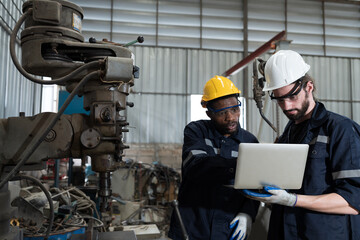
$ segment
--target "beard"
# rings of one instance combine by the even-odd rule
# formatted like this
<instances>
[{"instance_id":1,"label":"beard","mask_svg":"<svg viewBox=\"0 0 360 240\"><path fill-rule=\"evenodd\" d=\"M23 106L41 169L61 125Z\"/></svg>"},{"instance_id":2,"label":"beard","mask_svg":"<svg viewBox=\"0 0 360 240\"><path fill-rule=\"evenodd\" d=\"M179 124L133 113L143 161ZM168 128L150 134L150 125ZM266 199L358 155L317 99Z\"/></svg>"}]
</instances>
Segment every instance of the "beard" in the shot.
<instances>
[{"instance_id":1,"label":"beard","mask_svg":"<svg viewBox=\"0 0 360 240\"><path fill-rule=\"evenodd\" d=\"M308 96L308 92L305 91L305 99L302 104L300 109L297 108L293 109L285 110L283 111L284 113L288 118L289 119L295 121L302 119L305 115L309 107L310 103ZM288 112L295 110L298 112L295 114L291 114Z\"/></svg>"}]
</instances>

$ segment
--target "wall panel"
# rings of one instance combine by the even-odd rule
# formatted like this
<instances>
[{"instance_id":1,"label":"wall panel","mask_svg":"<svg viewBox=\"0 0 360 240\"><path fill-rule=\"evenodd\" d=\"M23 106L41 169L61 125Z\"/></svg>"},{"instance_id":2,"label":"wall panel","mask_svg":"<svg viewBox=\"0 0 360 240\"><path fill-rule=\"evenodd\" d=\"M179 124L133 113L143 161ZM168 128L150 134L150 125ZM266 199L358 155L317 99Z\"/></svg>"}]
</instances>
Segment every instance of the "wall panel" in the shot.
<instances>
[{"instance_id":1,"label":"wall panel","mask_svg":"<svg viewBox=\"0 0 360 240\"><path fill-rule=\"evenodd\" d=\"M84 25L83 32L87 39L92 36L100 39L104 37L116 42L124 43L132 41L139 35L143 35L145 39L144 45L153 46L192 48L237 51L244 51L245 40L250 53L281 31L287 30L287 39L292 40L293 48L301 53L309 55L355 57L360 58L360 19L359 15L360 5L308 0L247 0L248 18L244 19L243 13L245 1L231 0L216 1L212 0L198 0L194 1L186 0L114 0L98 1L94 0L88 1L74 0L73 2L84 8ZM248 25L248 39L244 39L244 23Z\"/></svg>"},{"instance_id":2,"label":"wall panel","mask_svg":"<svg viewBox=\"0 0 360 240\"><path fill-rule=\"evenodd\" d=\"M41 85L32 83L21 75L13 64L10 54L9 48L10 34L18 19L21 15L21 10L22 0L6 0L0 2L0 64L0 118L6 118L8 117L19 116L19 112L24 112L26 116L33 115L40 112L41 98ZM20 62L21 62L20 46L17 42L15 49Z\"/></svg>"}]
</instances>

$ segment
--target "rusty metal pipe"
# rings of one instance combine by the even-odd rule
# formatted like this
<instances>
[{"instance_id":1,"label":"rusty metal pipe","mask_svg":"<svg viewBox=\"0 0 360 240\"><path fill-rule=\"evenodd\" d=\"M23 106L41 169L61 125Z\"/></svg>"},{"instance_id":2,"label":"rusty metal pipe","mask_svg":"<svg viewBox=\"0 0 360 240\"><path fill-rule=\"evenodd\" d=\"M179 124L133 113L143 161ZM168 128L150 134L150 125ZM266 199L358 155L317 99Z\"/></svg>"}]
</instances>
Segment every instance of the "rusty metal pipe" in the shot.
<instances>
[{"instance_id":1,"label":"rusty metal pipe","mask_svg":"<svg viewBox=\"0 0 360 240\"><path fill-rule=\"evenodd\" d=\"M274 42L284 39L286 32L287 31L282 31L272 38L267 42L257 49L252 53L236 64L227 70L222 74L222 76L227 77L235 74L243 69L257 57L263 54L269 50L270 49L271 49Z\"/></svg>"}]
</instances>

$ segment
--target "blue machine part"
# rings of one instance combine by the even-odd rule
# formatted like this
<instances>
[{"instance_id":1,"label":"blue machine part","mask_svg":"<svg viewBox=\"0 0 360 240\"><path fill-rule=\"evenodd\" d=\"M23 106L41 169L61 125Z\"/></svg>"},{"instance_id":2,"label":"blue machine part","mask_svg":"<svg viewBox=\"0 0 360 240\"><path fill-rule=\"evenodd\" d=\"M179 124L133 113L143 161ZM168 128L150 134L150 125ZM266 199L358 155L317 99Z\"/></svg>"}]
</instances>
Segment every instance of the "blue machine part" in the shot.
<instances>
[{"instance_id":1,"label":"blue machine part","mask_svg":"<svg viewBox=\"0 0 360 240\"><path fill-rule=\"evenodd\" d=\"M89 115L90 112L83 109L83 97L75 96L64 112L64 114L66 114L83 113ZM59 91L59 102L58 109L62 108L61 107L64 103L69 94L67 91Z\"/></svg>"},{"instance_id":2,"label":"blue machine part","mask_svg":"<svg viewBox=\"0 0 360 240\"><path fill-rule=\"evenodd\" d=\"M63 233L56 234L52 235L49 236L48 240L68 240L70 239L72 235L80 234L84 234L85 232L85 228L69 228L73 230L68 230L63 231ZM43 240L44 238L44 236L35 236L31 237L24 237L24 240Z\"/></svg>"}]
</instances>

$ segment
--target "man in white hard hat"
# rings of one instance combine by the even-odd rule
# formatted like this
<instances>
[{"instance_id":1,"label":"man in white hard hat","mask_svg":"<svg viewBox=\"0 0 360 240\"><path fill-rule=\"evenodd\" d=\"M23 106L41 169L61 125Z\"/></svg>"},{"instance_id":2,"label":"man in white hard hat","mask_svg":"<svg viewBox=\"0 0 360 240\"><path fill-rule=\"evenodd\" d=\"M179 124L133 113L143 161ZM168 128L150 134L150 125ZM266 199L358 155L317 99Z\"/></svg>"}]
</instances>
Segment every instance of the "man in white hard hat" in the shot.
<instances>
[{"instance_id":1,"label":"man in white hard hat","mask_svg":"<svg viewBox=\"0 0 360 240\"><path fill-rule=\"evenodd\" d=\"M276 101L285 114L290 120L278 141L280 143L296 143L309 144L309 152L302 186L300 190L288 191L274 187L264 187L270 194L265 197L248 196L249 197L272 205L272 210L268 235L268 240L317 239L351 240L360 239L360 126L350 119L326 110L323 104L314 98L314 92L315 88L313 79L307 73L310 68L299 54L290 50L280 50L270 57L265 66L265 91L271 91L271 98Z\"/></svg>"},{"instance_id":2,"label":"man in white hard hat","mask_svg":"<svg viewBox=\"0 0 360 240\"><path fill-rule=\"evenodd\" d=\"M214 76L205 85L201 105L205 108L210 120L193 121L184 128L184 140L182 156L182 180L178 195L179 209L185 229L190 240L244 240L250 232L251 225L255 218L258 210L259 202L247 198L242 195L241 191L227 186L233 184L236 164L236 158L238 154L238 147L241 142L255 143L259 142L254 135L240 127L239 121L241 104L238 98L240 92L230 79L220 76ZM169 237L175 240L184 240L184 235L179 221L173 214L170 226Z\"/></svg>"}]
</instances>

